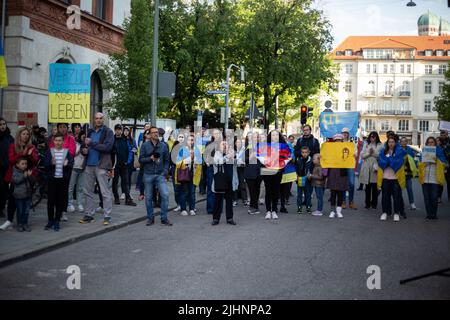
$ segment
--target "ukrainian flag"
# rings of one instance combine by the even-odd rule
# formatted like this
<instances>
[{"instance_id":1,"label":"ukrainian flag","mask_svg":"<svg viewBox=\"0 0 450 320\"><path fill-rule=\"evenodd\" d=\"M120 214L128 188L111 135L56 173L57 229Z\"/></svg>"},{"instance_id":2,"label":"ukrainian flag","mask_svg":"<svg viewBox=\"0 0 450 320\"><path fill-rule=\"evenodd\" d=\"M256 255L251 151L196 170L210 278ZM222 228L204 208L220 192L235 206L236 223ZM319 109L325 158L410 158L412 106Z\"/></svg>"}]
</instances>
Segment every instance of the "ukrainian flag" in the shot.
<instances>
[{"instance_id":1,"label":"ukrainian flag","mask_svg":"<svg viewBox=\"0 0 450 320\"><path fill-rule=\"evenodd\" d=\"M4 58L4 53L3 44L0 38L0 88L6 87L8 86L8 82L6 66Z\"/></svg>"},{"instance_id":2,"label":"ukrainian flag","mask_svg":"<svg viewBox=\"0 0 450 320\"><path fill-rule=\"evenodd\" d=\"M297 177L296 169L294 164L290 163L288 163L284 170L281 183L282 184L296 181Z\"/></svg>"}]
</instances>

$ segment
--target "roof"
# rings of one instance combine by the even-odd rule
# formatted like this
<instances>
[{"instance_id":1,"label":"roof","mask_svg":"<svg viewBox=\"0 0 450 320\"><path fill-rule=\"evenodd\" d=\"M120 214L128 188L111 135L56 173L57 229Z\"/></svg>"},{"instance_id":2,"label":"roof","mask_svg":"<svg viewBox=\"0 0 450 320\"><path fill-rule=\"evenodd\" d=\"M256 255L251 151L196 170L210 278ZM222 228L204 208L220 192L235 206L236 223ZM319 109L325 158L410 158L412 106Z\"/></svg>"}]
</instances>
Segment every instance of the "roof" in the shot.
<instances>
[{"instance_id":1,"label":"roof","mask_svg":"<svg viewBox=\"0 0 450 320\"><path fill-rule=\"evenodd\" d=\"M450 56L429 56L419 55L419 52L422 52L426 50L433 50L433 51L441 49L445 51L450 50L450 36L349 36L332 51L331 54L332 59L339 60L358 60L363 59L362 54L358 55L355 55L356 52L360 52L364 49L415 49L415 59L422 60L450 60ZM350 48L353 52L353 56L337 56L336 51L344 51Z\"/></svg>"}]
</instances>

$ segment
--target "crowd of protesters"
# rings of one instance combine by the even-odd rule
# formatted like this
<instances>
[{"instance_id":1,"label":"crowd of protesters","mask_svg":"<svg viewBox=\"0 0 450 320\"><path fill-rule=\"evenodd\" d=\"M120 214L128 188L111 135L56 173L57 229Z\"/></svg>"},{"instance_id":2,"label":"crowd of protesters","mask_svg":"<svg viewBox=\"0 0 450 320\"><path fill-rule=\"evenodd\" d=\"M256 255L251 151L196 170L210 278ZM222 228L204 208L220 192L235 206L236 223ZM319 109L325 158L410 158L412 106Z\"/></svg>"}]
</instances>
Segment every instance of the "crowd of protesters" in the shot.
<instances>
[{"instance_id":1,"label":"crowd of protesters","mask_svg":"<svg viewBox=\"0 0 450 320\"><path fill-rule=\"evenodd\" d=\"M20 126L13 139L5 119L0 118L0 212L6 218L0 229L5 230L12 227L16 215L16 230L30 232L29 217L33 194L43 190L36 190L37 181L44 180L47 203L48 222L44 229L59 231L69 215L77 211L84 216L78 221L83 224L92 222L96 213L103 212L103 225L109 225L113 216L113 205L137 206L132 194L132 173L138 170L136 187L139 192L139 200L145 200L148 227L155 224L154 207L160 207L161 225L172 226L169 217L169 185L173 190L176 207L173 211L182 216L195 216L198 211L195 195L199 192L206 195L206 213L212 215L212 225L218 225L224 210L227 224L236 225L232 208L243 205L251 216L259 214L261 205L265 206L265 220L278 220L281 213L288 213L287 206L295 183L297 214L324 215L324 190L329 189L330 218L343 218L343 209L358 210L354 200L356 175L361 189L365 189L365 210L378 210L379 194L381 198L380 220L386 221L391 216L396 223L407 216L402 190L406 188L409 210L416 210L413 179L417 177L421 185L428 221L437 219L438 206L441 201L445 183L449 183L450 140L446 131L442 131L439 137L427 137L424 146L436 148L434 161L425 161L409 146L406 138L401 139L392 131L386 132L386 140L383 144L377 132L371 132L360 146L355 140L355 160L359 168L321 168L321 143L311 134L311 126L304 125L299 139L292 135L288 137L275 130L265 134L252 130L245 136L225 136L221 130L204 130L194 133L191 127L175 132L164 142L164 129L146 125L136 143L132 130L119 124L112 130L104 124L105 118L102 113L96 113L93 127L85 132L81 124L58 123L49 136L46 129L34 125L31 130ZM345 128L328 140L333 143L352 142L349 129Z\"/></svg>"}]
</instances>

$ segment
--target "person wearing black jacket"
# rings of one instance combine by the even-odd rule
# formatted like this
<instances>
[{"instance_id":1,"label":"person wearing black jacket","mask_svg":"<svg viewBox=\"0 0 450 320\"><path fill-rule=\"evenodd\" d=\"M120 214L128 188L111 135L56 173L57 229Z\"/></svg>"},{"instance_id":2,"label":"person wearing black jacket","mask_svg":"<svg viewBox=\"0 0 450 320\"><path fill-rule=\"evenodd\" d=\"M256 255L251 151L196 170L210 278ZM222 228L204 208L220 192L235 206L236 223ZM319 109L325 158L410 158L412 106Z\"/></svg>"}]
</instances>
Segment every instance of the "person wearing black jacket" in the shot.
<instances>
[{"instance_id":1,"label":"person wearing black jacket","mask_svg":"<svg viewBox=\"0 0 450 320\"><path fill-rule=\"evenodd\" d=\"M301 151L302 147L307 146L310 151L310 153L311 159L315 154L320 153L320 146L319 142L311 133L311 126L307 124L303 126L303 136L298 139L296 144L294 148L295 157L296 159L301 157Z\"/></svg>"},{"instance_id":2,"label":"person wearing black jacket","mask_svg":"<svg viewBox=\"0 0 450 320\"><path fill-rule=\"evenodd\" d=\"M118 183L120 177L121 183L121 191L125 194L126 200L125 204L131 206L136 206L136 203L131 199L128 180L128 162L132 151L126 139L123 135L123 129L122 125L118 124L114 127L115 131L115 136L114 147L113 149L116 156L116 164L114 170L114 176L112 186L114 197L115 198L114 203L117 205L121 205L118 190Z\"/></svg>"},{"instance_id":3,"label":"person wearing black jacket","mask_svg":"<svg viewBox=\"0 0 450 320\"><path fill-rule=\"evenodd\" d=\"M257 152L256 147L259 141L259 137L257 132L253 132L248 134L246 138L245 145L246 149L245 154L245 161L246 165L244 169L244 177L248 187L250 196L250 205L248 210L248 214L252 215L260 213L258 206L258 202L260 194L261 184L262 180L261 173L261 164L257 158L256 155Z\"/></svg>"},{"instance_id":4,"label":"person wearing black jacket","mask_svg":"<svg viewBox=\"0 0 450 320\"><path fill-rule=\"evenodd\" d=\"M9 190L8 185L5 181L5 176L9 166L9 161L8 154L9 146L14 143L14 139L11 135L5 119L0 116L0 216L4 216L4 211L9 194Z\"/></svg>"}]
</instances>

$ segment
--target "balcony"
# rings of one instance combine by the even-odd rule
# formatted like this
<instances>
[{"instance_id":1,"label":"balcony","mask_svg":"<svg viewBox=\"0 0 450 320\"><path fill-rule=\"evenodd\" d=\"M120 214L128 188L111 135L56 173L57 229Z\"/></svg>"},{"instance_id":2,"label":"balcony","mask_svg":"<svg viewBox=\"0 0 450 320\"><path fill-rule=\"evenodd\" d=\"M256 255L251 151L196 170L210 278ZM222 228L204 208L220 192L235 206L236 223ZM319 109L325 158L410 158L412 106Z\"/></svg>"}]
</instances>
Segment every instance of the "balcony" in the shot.
<instances>
[{"instance_id":1,"label":"balcony","mask_svg":"<svg viewBox=\"0 0 450 320\"><path fill-rule=\"evenodd\" d=\"M409 116L413 113L412 112L411 110L389 110L375 109L373 110L366 110L362 111L362 114L365 115L398 115Z\"/></svg>"},{"instance_id":2,"label":"balcony","mask_svg":"<svg viewBox=\"0 0 450 320\"><path fill-rule=\"evenodd\" d=\"M399 98L405 98L403 99L407 98L406 99L411 97L411 92L409 91L400 91L399 96Z\"/></svg>"},{"instance_id":3,"label":"balcony","mask_svg":"<svg viewBox=\"0 0 450 320\"><path fill-rule=\"evenodd\" d=\"M365 91L363 94L364 97L369 98L375 98L376 96L376 95L375 91Z\"/></svg>"},{"instance_id":4,"label":"balcony","mask_svg":"<svg viewBox=\"0 0 450 320\"><path fill-rule=\"evenodd\" d=\"M392 98L394 96L394 92L392 91L385 91L382 96L385 98Z\"/></svg>"}]
</instances>

